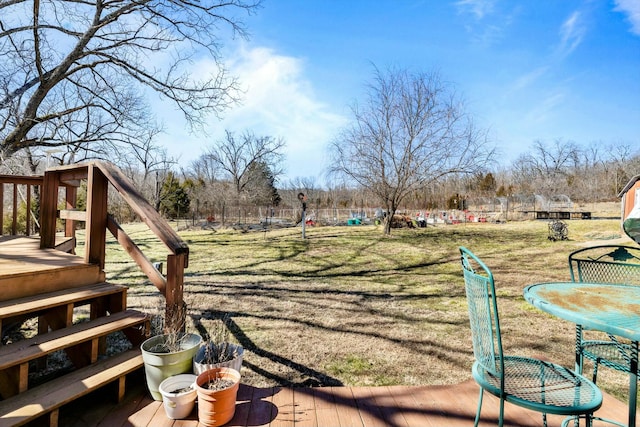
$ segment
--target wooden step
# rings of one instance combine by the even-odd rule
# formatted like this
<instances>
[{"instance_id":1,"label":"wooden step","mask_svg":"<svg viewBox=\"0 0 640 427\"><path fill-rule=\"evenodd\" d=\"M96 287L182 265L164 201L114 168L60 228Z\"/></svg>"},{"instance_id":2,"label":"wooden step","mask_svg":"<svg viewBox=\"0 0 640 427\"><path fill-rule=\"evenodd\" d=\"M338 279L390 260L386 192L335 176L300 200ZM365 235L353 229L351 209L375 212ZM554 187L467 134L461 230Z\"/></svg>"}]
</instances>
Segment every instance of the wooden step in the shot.
<instances>
[{"instance_id":1,"label":"wooden step","mask_svg":"<svg viewBox=\"0 0 640 427\"><path fill-rule=\"evenodd\" d=\"M100 338L118 331L123 331L135 347L139 346L148 333L149 322L146 314L131 309L111 315L102 317L95 320L81 323L8 345L0 347L0 396L6 398L26 391L28 387L29 362L56 351L65 349L76 369L98 361L100 345Z\"/></svg>"},{"instance_id":2,"label":"wooden step","mask_svg":"<svg viewBox=\"0 0 640 427\"><path fill-rule=\"evenodd\" d=\"M57 426L59 408L64 405L101 387L117 380L117 399L121 400L124 394L125 376L129 373L143 366L142 356L139 349L134 349L116 355L73 372L0 402L0 427L19 426L36 419L48 413L49 426Z\"/></svg>"},{"instance_id":3,"label":"wooden step","mask_svg":"<svg viewBox=\"0 0 640 427\"><path fill-rule=\"evenodd\" d=\"M0 289L2 289L2 294L0 294L0 301L5 301L62 289L73 288L102 281L105 279L104 274L97 265L84 264L64 267L50 267L46 270L31 272L23 272L12 274L0 274Z\"/></svg>"},{"instance_id":4,"label":"wooden step","mask_svg":"<svg viewBox=\"0 0 640 427\"><path fill-rule=\"evenodd\" d=\"M0 371L19 364L24 363L44 355L125 329L139 326L143 327L147 318L146 314L133 310L128 310L108 316L101 317L95 320L76 324L70 327L57 330L12 344L0 347ZM139 335L144 336L144 329Z\"/></svg>"},{"instance_id":5,"label":"wooden step","mask_svg":"<svg viewBox=\"0 0 640 427\"><path fill-rule=\"evenodd\" d=\"M4 323L7 324L12 321L20 322L27 318L36 316L45 315L44 320L49 320L44 324L39 326L39 331L44 332L49 328L54 329L67 326L71 323L72 312L74 307L86 304L92 304L90 318L94 319L108 312L112 313L124 310L126 306L126 286L107 283L99 283L75 288L62 290L24 297L7 301L0 301L0 332Z\"/></svg>"}]
</instances>

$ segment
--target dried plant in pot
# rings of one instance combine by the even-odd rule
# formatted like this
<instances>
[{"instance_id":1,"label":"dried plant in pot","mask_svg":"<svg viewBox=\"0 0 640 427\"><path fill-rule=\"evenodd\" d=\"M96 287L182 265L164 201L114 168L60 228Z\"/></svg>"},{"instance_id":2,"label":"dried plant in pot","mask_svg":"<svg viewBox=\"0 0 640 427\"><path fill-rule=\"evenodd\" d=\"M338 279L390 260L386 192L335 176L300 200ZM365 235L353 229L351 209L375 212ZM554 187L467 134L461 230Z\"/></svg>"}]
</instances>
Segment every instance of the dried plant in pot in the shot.
<instances>
[{"instance_id":1,"label":"dried plant in pot","mask_svg":"<svg viewBox=\"0 0 640 427\"><path fill-rule=\"evenodd\" d=\"M168 418L173 419L182 419L188 417L192 411L195 405L195 401L197 397L197 392L195 386L196 375L190 374L179 374L168 378L162 381L159 386L159 392L161 393L165 412Z\"/></svg>"},{"instance_id":2,"label":"dried plant in pot","mask_svg":"<svg viewBox=\"0 0 640 427\"><path fill-rule=\"evenodd\" d=\"M198 375L196 379L196 387L198 399L198 417L200 424L209 427L213 427L220 426L229 422L233 417L235 413L236 399L240 381L240 374L236 369L222 367L208 370Z\"/></svg>"},{"instance_id":3,"label":"dried plant in pot","mask_svg":"<svg viewBox=\"0 0 640 427\"><path fill-rule=\"evenodd\" d=\"M169 328L160 328L154 325L153 330L164 330L164 332L151 337L142 343L141 348L144 364L147 386L154 400L161 401L163 397L159 391L159 384L167 378L175 375L192 372L193 357L202 343L202 337L198 334L183 332L179 322L165 322L165 324L174 326ZM175 311L175 316L180 316L180 320L185 318L179 311Z\"/></svg>"},{"instance_id":4,"label":"dried plant in pot","mask_svg":"<svg viewBox=\"0 0 640 427\"><path fill-rule=\"evenodd\" d=\"M193 370L195 374L199 374L203 372L214 368L223 367L233 368L240 373L245 349L240 345L229 342L229 336L228 319L223 320L219 320L215 322L210 338L199 348L194 357L193 362Z\"/></svg>"}]
</instances>

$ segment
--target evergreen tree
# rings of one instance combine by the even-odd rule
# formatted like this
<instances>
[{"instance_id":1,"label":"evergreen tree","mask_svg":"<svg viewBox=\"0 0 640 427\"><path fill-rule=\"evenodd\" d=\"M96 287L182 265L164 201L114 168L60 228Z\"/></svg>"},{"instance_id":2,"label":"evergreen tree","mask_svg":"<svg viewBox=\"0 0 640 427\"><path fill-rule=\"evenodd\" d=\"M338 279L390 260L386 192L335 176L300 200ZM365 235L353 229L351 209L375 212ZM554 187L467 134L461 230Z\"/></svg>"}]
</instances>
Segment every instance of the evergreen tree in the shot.
<instances>
[{"instance_id":1,"label":"evergreen tree","mask_svg":"<svg viewBox=\"0 0 640 427\"><path fill-rule=\"evenodd\" d=\"M160 212L164 215L170 218L175 218L184 217L190 208L190 198L186 188L190 187L188 182L182 183L175 176L172 172L169 172L162 185L160 196Z\"/></svg>"}]
</instances>

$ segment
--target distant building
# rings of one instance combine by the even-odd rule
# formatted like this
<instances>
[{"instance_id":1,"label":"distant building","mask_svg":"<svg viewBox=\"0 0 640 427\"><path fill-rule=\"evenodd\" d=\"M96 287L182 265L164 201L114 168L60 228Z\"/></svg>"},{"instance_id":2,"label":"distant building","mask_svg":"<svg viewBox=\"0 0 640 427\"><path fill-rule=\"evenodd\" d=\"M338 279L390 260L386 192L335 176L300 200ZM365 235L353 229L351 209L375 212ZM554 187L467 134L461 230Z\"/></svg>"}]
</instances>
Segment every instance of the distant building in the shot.
<instances>
[{"instance_id":1,"label":"distant building","mask_svg":"<svg viewBox=\"0 0 640 427\"><path fill-rule=\"evenodd\" d=\"M623 189L618 196L621 197L621 211L622 225L624 232L636 242L640 244L640 175L637 175L631 179Z\"/></svg>"}]
</instances>

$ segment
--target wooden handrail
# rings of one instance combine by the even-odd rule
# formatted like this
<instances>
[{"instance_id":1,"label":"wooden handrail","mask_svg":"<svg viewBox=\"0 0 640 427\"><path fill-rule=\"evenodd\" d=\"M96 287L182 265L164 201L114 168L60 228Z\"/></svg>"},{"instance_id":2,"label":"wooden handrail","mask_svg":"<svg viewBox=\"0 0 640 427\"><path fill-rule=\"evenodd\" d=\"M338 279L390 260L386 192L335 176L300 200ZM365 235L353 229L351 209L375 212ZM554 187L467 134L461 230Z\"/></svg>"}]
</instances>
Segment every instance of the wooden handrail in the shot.
<instances>
[{"instance_id":1,"label":"wooden handrail","mask_svg":"<svg viewBox=\"0 0 640 427\"><path fill-rule=\"evenodd\" d=\"M105 231L109 230L119 243L161 293L165 296L166 304L165 328L172 330L184 326L183 293L184 270L188 264L189 247L183 240L137 190L131 180L112 164L101 162L91 162L86 164L62 166L47 170L43 179L42 214L50 215L43 221L41 246L49 247L55 239L55 219L50 216L54 214L67 219L66 232L73 230L75 221L84 219L86 223L85 261L105 267L106 243ZM166 279L162 274L145 255L108 212L107 195L109 184L118 192L121 197L168 249ZM83 215L75 210L76 189L82 179L87 179L87 212ZM67 190L67 206L58 213L56 206L58 198L58 186L65 186L72 191Z\"/></svg>"},{"instance_id":2,"label":"wooden handrail","mask_svg":"<svg viewBox=\"0 0 640 427\"><path fill-rule=\"evenodd\" d=\"M43 176L24 176L4 175L0 175L0 184L8 184L31 185L42 185L43 180Z\"/></svg>"},{"instance_id":3,"label":"wooden handrail","mask_svg":"<svg viewBox=\"0 0 640 427\"><path fill-rule=\"evenodd\" d=\"M108 229L118 242L125 250L163 295L166 294L166 289L167 281L164 276L160 273L142 251L120 226L110 214L107 223Z\"/></svg>"},{"instance_id":4,"label":"wooden handrail","mask_svg":"<svg viewBox=\"0 0 640 427\"><path fill-rule=\"evenodd\" d=\"M158 271L126 233L121 228L112 217L108 216L106 226L112 233L151 281L165 297L165 330L172 331L184 328L186 312L184 308L183 292L184 278L184 270L188 265L189 248L179 235L173 230L165 220L147 201L135 188L132 181L113 165L101 162L92 163L94 170L99 169L102 176L118 191L120 195L141 219L156 235L163 242L170 252L167 258L167 267L166 280Z\"/></svg>"},{"instance_id":5,"label":"wooden handrail","mask_svg":"<svg viewBox=\"0 0 640 427\"><path fill-rule=\"evenodd\" d=\"M104 162L92 162L88 163L55 167L47 170L44 176L20 176L0 175L0 231L3 224L3 197L5 184L13 185L13 217L12 231L16 234L18 184L27 186L26 204L29 212L31 208L31 187L36 186L40 187L40 247L45 248L55 247L57 217L65 220L65 237L75 237L75 222L86 221L85 262L98 265L104 271L106 250L106 230L110 231L119 243L166 299L166 311L165 328L172 329L184 324L183 291L184 270L188 265L189 247L182 239L136 189L132 181L115 166ZM109 184L119 193L122 198L167 248L169 252L166 261L167 271L165 277L144 254L108 212L107 195ZM77 190L82 180L87 180L87 208L86 212L76 210ZM58 209L60 187L65 188L66 208ZM27 218L27 235L30 229L30 218ZM182 318L177 318L176 313L180 313Z\"/></svg>"},{"instance_id":6,"label":"wooden handrail","mask_svg":"<svg viewBox=\"0 0 640 427\"><path fill-rule=\"evenodd\" d=\"M94 163L134 211L167 247L175 255L183 254L187 255L189 250L188 246L163 218L134 187L130 179L124 175L121 171L110 164L99 162ZM185 262L188 258L189 257L185 257Z\"/></svg>"}]
</instances>

